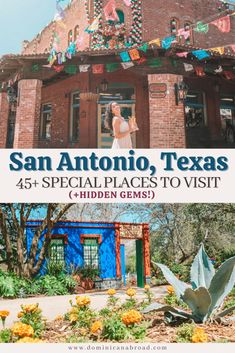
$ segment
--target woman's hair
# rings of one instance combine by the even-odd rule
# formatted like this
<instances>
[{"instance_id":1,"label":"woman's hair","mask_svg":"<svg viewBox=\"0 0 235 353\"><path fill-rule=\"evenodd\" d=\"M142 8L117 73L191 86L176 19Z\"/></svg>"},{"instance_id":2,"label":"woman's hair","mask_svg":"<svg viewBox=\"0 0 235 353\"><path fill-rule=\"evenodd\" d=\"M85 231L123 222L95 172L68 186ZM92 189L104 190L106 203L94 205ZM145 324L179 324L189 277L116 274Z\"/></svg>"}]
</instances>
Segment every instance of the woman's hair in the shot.
<instances>
[{"instance_id":1,"label":"woman's hair","mask_svg":"<svg viewBox=\"0 0 235 353\"><path fill-rule=\"evenodd\" d=\"M112 123L114 115L112 111L112 107L115 102L110 102L107 107L105 115L105 127L110 130L112 131L113 130L113 126Z\"/></svg>"}]
</instances>

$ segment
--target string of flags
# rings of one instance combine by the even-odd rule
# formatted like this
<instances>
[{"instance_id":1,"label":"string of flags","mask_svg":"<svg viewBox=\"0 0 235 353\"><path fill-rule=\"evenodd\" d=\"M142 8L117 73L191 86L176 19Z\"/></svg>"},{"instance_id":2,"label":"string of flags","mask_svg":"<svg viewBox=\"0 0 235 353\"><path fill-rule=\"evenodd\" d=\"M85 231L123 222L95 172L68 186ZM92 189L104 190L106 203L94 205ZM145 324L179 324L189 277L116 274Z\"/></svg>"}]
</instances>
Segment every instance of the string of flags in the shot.
<instances>
[{"instance_id":1,"label":"string of flags","mask_svg":"<svg viewBox=\"0 0 235 353\"><path fill-rule=\"evenodd\" d=\"M227 15L206 23L199 21L195 24L186 28L177 29L175 34L161 39L157 38L145 43L138 44L133 45L129 43L125 43L126 50L119 52L120 63L107 64L81 65L65 65L66 61L76 55L79 49L79 42L71 42L67 49L62 52L59 51L58 38L55 33L54 43L48 60L50 66L57 72L65 71L70 74L81 72L91 69L94 74L102 74L106 68L106 72L112 72L118 70L121 66L124 70L130 68L136 65L140 65L147 62L148 67L160 67L162 64L160 58L152 58L148 59L144 56L148 49L156 47L168 50L172 48L173 44L178 43L178 38L183 38L186 40L190 38L192 29L198 33L207 33L210 25L214 26L223 33L228 33L231 29L230 17L235 15L235 11L234 13ZM225 54L225 49L229 47L230 53L235 54L235 44L206 49L191 50L177 53L175 54L178 58L187 59L189 55L194 57L199 61L208 59L215 54L221 55ZM101 8L102 2L99 0L99 4L96 7L95 17L85 30L86 33L93 34L97 33L100 29L100 22L102 17ZM119 19L116 8L116 0L109 0L107 4L103 8L106 21L118 21ZM184 63L184 68L186 72L195 71L198 76L202 76L205 74L203 66L194 66L188 63ZM141 0L123 0L126 6L131 6L137 14ZM64 18L64 12L60 3L65 0L56 0L58 19L60 20ZM217 67L215 70L219 70Z\"/></svg>"}]
</instances>

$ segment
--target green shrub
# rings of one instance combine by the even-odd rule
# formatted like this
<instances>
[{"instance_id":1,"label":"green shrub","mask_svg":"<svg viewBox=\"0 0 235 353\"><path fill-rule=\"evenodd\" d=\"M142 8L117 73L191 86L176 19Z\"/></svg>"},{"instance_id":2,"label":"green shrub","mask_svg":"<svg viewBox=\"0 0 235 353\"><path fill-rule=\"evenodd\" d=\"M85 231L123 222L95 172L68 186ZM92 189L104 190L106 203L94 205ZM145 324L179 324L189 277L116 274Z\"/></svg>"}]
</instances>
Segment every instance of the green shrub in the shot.
<instances>
[{"instance_id":1,"label":"green shrub","mask_svg":"<svg viewBox=\"0 0 235 353\"><path fill-rule=\"evenodd\" d=\"M165 303L172 306L178 306L182 308L188 308L187 304L186 304L181 300L179 300L175 294L167 294L164 298Z\"/></svg>"},{"instance_id":2,"label":"green shrub","mask_svg":"<svg viewBox=\"0 0 235 353\"><path fill-rule=\"evenodd\" d=\"M48 296L63 295L69 294L68 293L68 291L64 285L64 284L59 281L55 276L45 275L38 280L42 289L42 293Z\"/></svg>"},{"instance_id":3,"label":"green shrub","mask_svg":"<svg viewBox=\"0 0 235 353\"><path fill-rule=\"evenodd\" d=\"M0 343L10 343L11 341L12 335L11 330L7 329L3 329L5 330L1 330L0 333Z\"/></svg>"},{"instance_id":4,"label":"green shrub","mask_svg":"<svg viewBox=\"0 0 235 353\"><path fill-rule=\"evenodd\" d=\"M13 298L17 295L15 285L13 278L6 276L1 276L0 279L0 296L4 298Z\"/></svg>"},{"instance_id":5,"label":"green shrub","mask_svg":"<svg viewBox=\"0 0 235 353\"><path fill-rule=\"evenodd\" d=\"M77 283L75 279L72 276L68 275L63 275L58 278L59 279L60 279L62 283L69 293L73 293Z\"/></svg>"},{"instance_id":6,"label":"green shrub","mask_svg":"<svg viewBox=\"0 0 235 353\"><path fill-rule=\"evenodd\" d=\"M147 326L148 326L146 322L143 323L139 324L137 324L133 325L130 329L130 333L135 339L136 340L142 340L146 337L147 331Z\"/></svg>"},{"instance_id":7,"label":"green shrub","mask_svg":"<svg viewBox=\"0 0 235 353\"><path fill-rule=\"evenodd\" d=\"M53 261L49 261L47 264L47 273L48 275L57 277L62 274L66 272L65 269L65 267L63 263L58 263Z\"/></svg>"},{"instance_id":8,"label":"green shrub","mask_svg":"<svg viewBox=\"0 0 235 353\"><path fill-rule=\"evenodd\" d=\"M176 342L179 343L190 343L192 341L192 337L195 329L195 325L193 323L191 324L184 324L179 327L176 332Z\"/></svg>"},{"instance_id":9,"label":"green shrub","mask_svg":"<svg viewBox=\"0 0 235 353\"><path fill-rule=\"evenodd\" d=\"M102 336L107 339L117 341L122 341L129 337L129 333L127 328L123 322L122 323L121 317L117 314L110 317L105 320L104 319L103 331Z\"/></svg>"},{"instance_id":10,"label":"green shrub","mask_svg":"<svg viewBox=\"0 0 235 353\"><path fill-rule=\"evenodd\" d=\"M105 318L110 317L112 314L112 310L111 310L108 308L104 308L100 310L99 315Z\"/></svg>"}]
</instances>

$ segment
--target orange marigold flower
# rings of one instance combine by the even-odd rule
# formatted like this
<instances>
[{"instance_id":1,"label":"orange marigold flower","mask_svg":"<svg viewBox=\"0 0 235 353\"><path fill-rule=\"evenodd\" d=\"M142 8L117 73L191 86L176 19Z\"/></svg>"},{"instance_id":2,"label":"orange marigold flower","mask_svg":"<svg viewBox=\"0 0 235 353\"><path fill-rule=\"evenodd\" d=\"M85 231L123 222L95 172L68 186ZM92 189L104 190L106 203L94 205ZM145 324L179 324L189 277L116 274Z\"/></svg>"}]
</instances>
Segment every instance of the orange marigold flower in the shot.
<instances>
[{"instance_id":1,"label":"orange marigold flower","mask_svg":"<svg viewBox=\"0 0 235 353\"><path fill-rule=\"evenodd\" d=\"M72 313L69 315L69 319L71 323L74 323L78 321L78 315L74 313Z\"/></svg>"},{"instance_id":2,"label":"orange marigold flower","mask_svg":"<svg viewBox=\"0 0 235 353\"><path fill-rule=\"evenodd\" d=\"M90 304L90 302L91 302L89 297L83 296L85 297L79 296L76 297L76 302L79 307L84 307Z\"/></svg>"},{"instance_id":3,"label":"orange marigold flower","mask_svg":"<svg viewBox=\"0 0 235 353\"><path fill-rule=\"evenodd\" d=\"M147 291L150 290L150 286L149 285L145 285L144 289Z\"/></svg>"},{"instance_id":4,"label":"orange marigold flower","mask_svg":"<svg viewBox=\"0 0 235 353\"><path fill-rule=\"evenodd\" d=\"M136 294L136 290L135 290L131 288L129 288L126 292L127 295L131 297L134 297Z\"/></svg>"},{"instance_id":5,"label":"orange marigold flower","mask_svg":"<svg viewBox=\"0 0 235 353\"><path fill-rule=\"evenodd\" d=\"M5 310L1 311L0 312L0 318L2 319L6 319L6 316L7 318L10 314L10 312Z\"/></svg>"},{"instance_id":6,"label":"orange marigold flower","mask_svg":"<svg viewBox=\"0 0 235 353\"><path fill-rule=\"evenodd\" d=\"M93 323L91 327L91 333L96 334L98 332L102 330L103 326L102 327L102 323L101 321L97 321Z\"/></svg>"},{"instance_id":7,"label":"orange marigold flower","mask_svg":"<svg viewBox=\"0 0 235 353\"><path fill-rule=\"evenodd\" d=\"M192 337L192 343L204 343L208 342L208 336L205 332L203 328L199 328L199 327L195 329Z\"/></svg>"},{"instance_id":8,"label":"orange marigold flower","mask_svg":"<svg viewBox=\"0 0 235 353\"><path fill-rule=\"evenodd\" d=\"M39 310L40 312L41 310L37 307L40 305L38 304L30 304L26 305L22 305L21 307L24 312L29 313L34 313L38 311L38 308Z\"/></svg>"},{"instance_id":9,"label":"orange marigold flower","mask_svg":"<svg viewBox=\"0 0 235 353\"><path fill-rule=\"evenodd\" d=\"M167 286L167 291L169 295L173 295L175 292L173 286Z\"/></svg>"},{"instance_id":10,"label":"orange marigold flower","mask_svg":"<svg viewBox=\"0 0 235 353\"><path fill-rule=\"evenodd\" d=\"M44 341L37 338L25 337L20 339L15 343L33 343L31 344L38 343L43 343Z\"/></svg>"},{"instance_id":11,"label":"orange marigold flower","mask_svg":"<svg viewBox=\"0 0 235 353\"><path fill-rule=\"evenodd\" d=\"M142 318L142 316L138 311L134 310L131 310L127 312L122 315L122 320L123 322L126 326L141 322Z\"/></svg>"},{"instance_id":12,"label":"orange marigold flower","mask_svg":"<svg viewBox=\"0 0 235 353\"><path fill-rule=\"evenodd\" d=\"M18 323L15 323L11 330L14 336L22 337L32 337L34 334L34 330L32 326L30 325L25 324L20 322L16 322Z\"/></svg>"},{"instance_id":13,"label":"orange marigold flower","mask_svg":"<svg viewBox=\"0 0 235 353\"><path fill-rule=\"evenodd\" d=\"M24 313L22 311L18 313L17 316L19 318L23 317Z\"/></svg>"},{"instance_id":14,"label":"orange marigold flower","mask_svg":"<svg viewBox=\"0 0 235 353\"><path fill-rule=\"evenodd\" d=\"M116 290L114 289L109 289L107 292L108 295L110 296L114 296L116 294Z\"/></svg>"}]
</instances>

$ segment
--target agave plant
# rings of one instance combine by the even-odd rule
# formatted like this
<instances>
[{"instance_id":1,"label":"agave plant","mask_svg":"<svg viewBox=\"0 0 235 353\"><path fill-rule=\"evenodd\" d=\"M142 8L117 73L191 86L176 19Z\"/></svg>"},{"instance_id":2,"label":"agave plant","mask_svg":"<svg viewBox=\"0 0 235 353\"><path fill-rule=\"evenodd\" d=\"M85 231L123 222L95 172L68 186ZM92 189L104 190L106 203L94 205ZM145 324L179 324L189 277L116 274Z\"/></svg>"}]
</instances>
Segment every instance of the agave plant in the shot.
<instances>
[{"instance_id":1,"label":"agave plant","mask_svg":"<svg viewBox=\"0 0 235 353\"><path fill-rule=\"evenodd\" d=\"M235 257L233 257L224 262L216 272L213 265L205 251L203 244L202 244L197 255L196 256L191 267L191 286L181 281L172 273L168 267L162 264L155 263L162 271L167 281L173 286L176 296L187 304L192 311L191 314L168 305L162 305L158 303L154 303L144 309L143 313L148 313L154 311L164 311L166 320L170 322L178 320L188 320L190 319L197 323L203 323L209 320L220 320L235 310L235 306L229 308L223 311L220 310L226 297L233 288L235 284Z\"/></svg>"}]
</instances>

